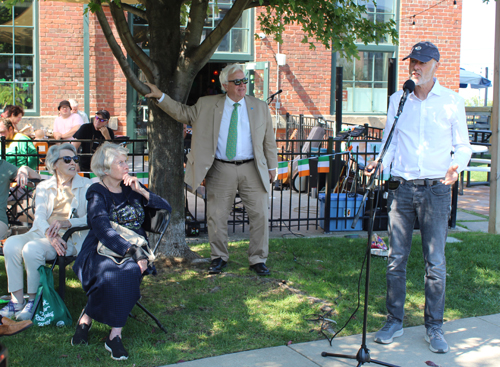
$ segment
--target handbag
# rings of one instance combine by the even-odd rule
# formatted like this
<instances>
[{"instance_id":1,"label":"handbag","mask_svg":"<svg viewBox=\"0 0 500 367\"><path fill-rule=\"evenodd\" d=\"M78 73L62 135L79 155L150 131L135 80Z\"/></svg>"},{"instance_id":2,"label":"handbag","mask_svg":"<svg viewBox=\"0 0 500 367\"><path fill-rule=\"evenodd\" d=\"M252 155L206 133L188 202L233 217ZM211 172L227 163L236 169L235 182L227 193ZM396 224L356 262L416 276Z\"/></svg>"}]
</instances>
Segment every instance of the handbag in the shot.
<instances>
[{"instance_id":1,"label":"handbag","mask_svg":"<svg viewBox=\"0 0 500 367\"><path fill-rule=\"evenodd\" d=\"M152 263L155 259L155 256L149 246L147 241L144 237L129 229L115 222L111 221L110 223L112 228L124 239L132 245L137 247L137 250L142 252L142 254L146 255L148 261L148 265ZM106 247L103 243L99 241L97 248L97 253L100 255L105 256L113 260L117 264L121 264L129 258L132 258L132 254L128 253L128 252L123 256Z\"/></svg>"},{"instance_id":2,"label":"handbag","mask_svg":"<svg viewBox=\"0 0 500 367\"><path fill-rule=\"evenodd\" d=\"M53 274L51 268L41 265L38 269L40 276L40 285L39 285L35 300L36 308L32 320L34 325L43 326L54 324L59 327L66 326L70 326L72 323L72 317L64 302L54 288Z\"/></svg>"}]
</instances>

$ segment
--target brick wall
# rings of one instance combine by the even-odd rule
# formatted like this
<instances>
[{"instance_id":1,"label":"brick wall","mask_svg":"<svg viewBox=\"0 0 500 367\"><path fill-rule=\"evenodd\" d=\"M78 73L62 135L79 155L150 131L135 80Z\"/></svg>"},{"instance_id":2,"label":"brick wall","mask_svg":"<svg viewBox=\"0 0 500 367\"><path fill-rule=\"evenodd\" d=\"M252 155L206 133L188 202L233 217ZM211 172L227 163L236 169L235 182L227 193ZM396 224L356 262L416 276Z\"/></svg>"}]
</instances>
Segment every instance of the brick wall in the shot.
<instances>
[{"instance_id":1,"label":"brick wall","mask_svg":"<svg viewBox=\"0 0 500 367\"><path fill-rule=\"evenodd\" d=\"M40 116L45 117L57 115L57 106L61 100L73 98L79 102L80 109L84 110L84 67L83 26L83 5L79 4L44 1L39 3L40 7L39 17L40 23L40 97L41 107ZM119 126L118 133L123 135L126 131L126 80L118 64L114 58L105 39L102 31L95 16L90 14L89 30L90 56L89 68L90 76L90 118L98 109L107 109L113 117L117 117ZM112 18L107 10L108 19Z\"/></svg>"},{"instance_id":2,"label":"brick wall","mask_svg":"<svg viewBox=\"0 0 500 367\"><path fill-rule=\"evenodd\" d=\"M408 60L400 61L409 54L413 45L421 41L429 41L436 45L440 51L440 66L436 74L440 84L446 87L458 92L459 86L460 53L461 37L462 13L462 0L457 0L457 9L453 9L453 1L446 1L428 10L427 9L437 3L435 0L401 0L401 18L399 34L400 34L399 57L399 87L401 88L403 84L408 78L409 73L408 68ZM412 26L413 19L412 16L424 10L425 12L415 17L415 27Z\"/></svg>"},{"instance_id":3,"label":"brick wall","mask_svg":"<svg viewBox=\"0 0 500 367\"><path fill-rule=\"evenodd\" d=\"M271 35L262 40L255 40L255 61L270 61L270 77L269 90L273 93L280 89L284 90L280 96L281 102L280 114L304 114L317 116L330 114L331 53L319 44L315 50L310 50L307 45L301 43L303 36L299 26L288 26L283 36L283 42L280 46L279 52L286 55L286 65L279 67L278 73L275 55L278 51L278 44ZM256 33L260 32L256 20ZM277 88L277 79L279 79L279 88ZM257 9L255 20L259 13Z\"/></svg>"},{"instance_id":4,"label":"brick wall","mask_svg":"<svg viewBox=\"0 0 500 367\"><path fill-rule=\"evenodd\" d=\"M277 74L282 92L281 98L282 106L280 110L281 114L289 113L319 116L328 116L330 111L331 75L331 52L320 45L316 50L309 50L307 45L300 43L303 34L298 26L291 26L286 28L283 38L284 42L280 47L280 53L286 54L287 60L287 65L280 68L278 74L275 55L278 51L278 45L271 36L255 41L255 61L270 61L270 91L276 91ZM436 4L436 0L401 0L401 5L399 49L399 63L398 84L400 89L408 77L408 63L400 60L410 53L412 45L423 40L431 41L440 49L441 57L441 64L436 75L442 85L458 92L459 84L459 72L461 28L461 15L462 11L461 0L457 0L457 9L453 9L453 1L446 1L416 17L416 25L413 29L411 16ZM347 114L344 120L356 123L372 123L376 118L370 120L356 116L351 118ZM258 23L256 20L256 32L259 33ZM259 11L255 11L257 20ZM377 120L374 125L380 126ZM381 122L386 118L380 117Z\"/></svg>"}]
</instances>

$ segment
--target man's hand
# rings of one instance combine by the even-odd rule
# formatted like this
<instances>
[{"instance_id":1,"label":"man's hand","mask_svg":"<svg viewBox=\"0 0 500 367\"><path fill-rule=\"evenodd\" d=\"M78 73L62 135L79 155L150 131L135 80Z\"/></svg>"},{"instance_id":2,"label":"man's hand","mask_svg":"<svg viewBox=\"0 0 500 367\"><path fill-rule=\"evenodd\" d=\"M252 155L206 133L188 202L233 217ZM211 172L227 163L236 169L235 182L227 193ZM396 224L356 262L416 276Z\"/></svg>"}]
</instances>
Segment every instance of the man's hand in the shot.
<instances>
[{"instance_id":1,"label":"man's hand","mask_svg":"<svg viewBox=\"0 0 500 367\"><path fill-rule=\"evenodd\" d=\"M21 168L18 169L16 180L18 186L23 187L28 183L28 181L29 173L21 167Z\"/></svg>"},{"instance_id":2,"label":"man's hand","mask_svg":"<svg viewBox=\"0 0 500 367\"><path fill-rule=\"evenodd\" d=\"M371 175L376 173L375 170L376 167L378 163L378 161L370 161L367 166L366 166L364 171L364 175L370 177ZM382 162L380 165L379 172L383 171L383 167Z\"/></svg>"},{"instance_id":3,"label":"man's hand","mask_svg":"<svg viewBox=\"0 0 500 367\"><path fill-rule=\"evenodd\" d=\"M446 185L450 185L452 184L458 179L459 175L457 171L458 169L458 165L452 165L448 170L443 181L442 179L441 182L442 183Z\"/></svg>"},{"instance_id":4,"label":"man's hand","mask_svg":"<svg viewBox=\"0 0 500 367\"><path fill-rule=\"evenodd\" d=\"M62 134L58 132L53 132L53 138L56 140L60 140L62 138Z\"/></svg>"},{"instance_id":5,"label":"man's hand","mask_svg":"<svg viewBox=\"0 0 500 367\"><path fill-rule=\"evenodd\" d=\"M58 235L54 237L49 237L48 239L53 248L54 248L59 256L64 256L66 253L67 246L65 241Z\"/></svg>"},{"instance_id":6,"label":"man's hand","mask_svg":"<svg viewBox=\"0 0 500 367\"><path fill-rule=\"evenodd\" d=\"M144 83L150 88L151 92L145 95L145 97L150 98L154 98L159 99L161 98L163 94L156 85L146 82Z\"/></svg>"},{"instance_id":7,"label":"man's hand","mask_svg":"<svg viewBox=\"0 0 500 367\"><path fill-rule=\"evenodd\" d=\"M111 139L108 128L105 126L99 129L99 130L103 136L106 140L111 140Z\"/></svg>"},{"instance_id":8,"label":"man's hand","mask_svg":"<svg viewBox=\"0 0 500 367\"><path fill-rule=\"evenodd\" d=\"M276 178L276 170L269 170L269 177L271 185L275 180Z\"/></svg>"}]
</instances>

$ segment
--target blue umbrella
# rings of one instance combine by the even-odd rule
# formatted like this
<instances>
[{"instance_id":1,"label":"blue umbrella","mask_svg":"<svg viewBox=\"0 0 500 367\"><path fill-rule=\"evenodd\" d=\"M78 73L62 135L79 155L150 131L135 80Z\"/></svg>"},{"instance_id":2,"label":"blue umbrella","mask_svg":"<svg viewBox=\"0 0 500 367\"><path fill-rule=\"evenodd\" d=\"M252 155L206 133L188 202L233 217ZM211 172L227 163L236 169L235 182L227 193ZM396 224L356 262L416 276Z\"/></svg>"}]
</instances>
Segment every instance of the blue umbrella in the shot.
<instances>
[{"instance_id":1,"label":"blue umbrella","mask_svg":"<svg viewBox=\"0 0 500 367\"><path fill-rule=\"evenodd\" d=\"M471 88L478 89L491 87L492 83L491 81L478 74L468 71L460 67L460 88L466 88L470 84Z\"/></svg>"}]
</instances>

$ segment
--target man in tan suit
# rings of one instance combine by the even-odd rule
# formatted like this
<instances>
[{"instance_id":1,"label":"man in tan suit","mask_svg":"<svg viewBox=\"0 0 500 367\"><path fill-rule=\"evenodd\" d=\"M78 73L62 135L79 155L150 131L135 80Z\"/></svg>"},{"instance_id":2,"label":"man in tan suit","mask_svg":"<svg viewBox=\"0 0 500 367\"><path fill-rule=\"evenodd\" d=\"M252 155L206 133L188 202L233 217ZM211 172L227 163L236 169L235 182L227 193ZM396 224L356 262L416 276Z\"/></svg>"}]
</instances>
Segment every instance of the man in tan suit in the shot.
<instances>
[{"instance_id":1,"label":"man in tan suit","mask_svg":"<svg viewBox=\"0 0 500 367\"><path fill-rule=\"evenodd\" d=\"M240 195L250 219L250 241L248 253L250 268L260 275L271 274L265 263L268 255L268 195L270 184L274 181L277 164L277 149L270 112L265 102L246 95L246 85L248 81L241 66L237 64L232 64L225 67L220 73L220 82L227 95L208 96L200 98L194 106L188 106L173 100L152 84L146 83L152 91L146 97L156 98L160 108L181 123L191 125L193 129L191 150L187 157L185 181L194 191L205 178L207 193L207 218L209 238L211 249L211 264L208 270L212 274L219 274L226 267L229 256L227 246L228 242L227 223L236 192Z\"/></svg>"}]
</instances>

